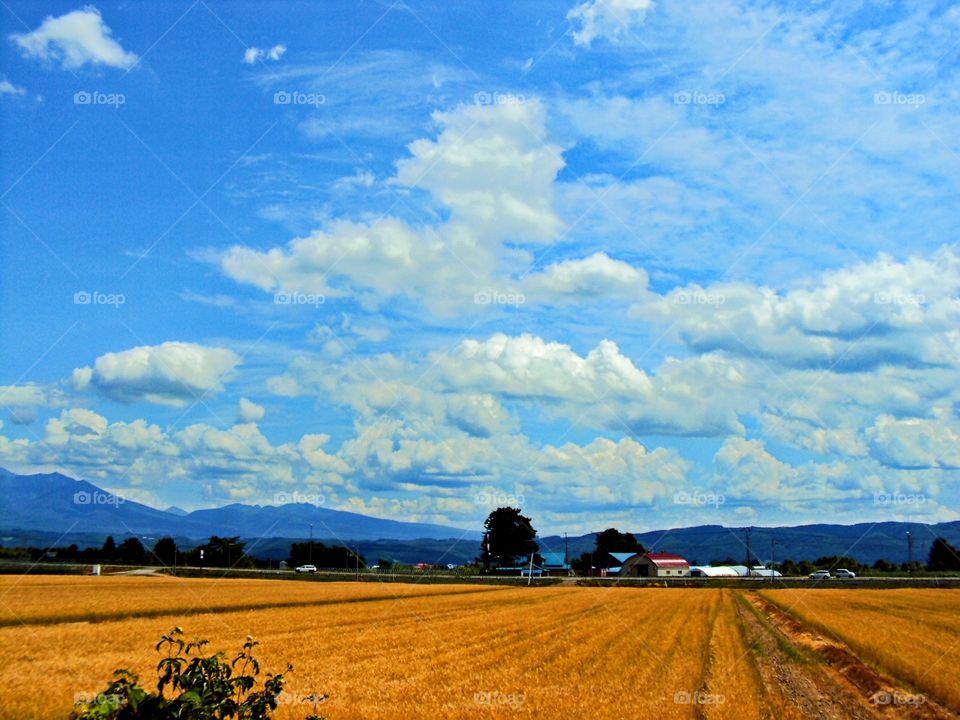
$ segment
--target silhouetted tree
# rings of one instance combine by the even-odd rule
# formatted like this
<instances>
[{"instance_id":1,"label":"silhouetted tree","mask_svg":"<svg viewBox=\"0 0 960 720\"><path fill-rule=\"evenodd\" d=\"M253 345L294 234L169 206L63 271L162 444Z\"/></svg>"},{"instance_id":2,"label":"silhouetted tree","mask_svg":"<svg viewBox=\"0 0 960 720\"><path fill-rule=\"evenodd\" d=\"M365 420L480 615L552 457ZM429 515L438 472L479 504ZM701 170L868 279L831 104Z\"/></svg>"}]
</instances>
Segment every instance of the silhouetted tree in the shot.
<instances>
[{"instance_id":1,"label":"silhouetted tree","mask_svg":"<svg viewBox=\"0 0 960 720\"><path fill-rule=\"evenodd\" d=\"M121 564L141 565L146 563L146 550L141 541L135 537L125 538L118 548L118 559Z\"/></svg>"},{"instance_id":2,"label":"silhouetted tree","mask_svg":"<svg viewBox=\"0 0 960 720\"><path fill-rule=\"evenodd\" d=\"M609 553L645 553L646 549L636 538L632 533L621 532L614 528L608 528L596 536L594 552L586 552L570 563L576 574L588 575L593 567L603 569L618 566L622 563Z\"/></svg>"},{"instance_id":3,"label":"silhouetted tree","mask_svg":"<svg viewBox=\"0 0 960 720\"><path fill-rule=\"evenodd\" d=\"M614 528L610 528L598 534L595 541L595 553L601 553L626 552L641 553L646 551L632 533L625 532L621 532Z\"/></svg>"},{"instance_id":4,"label":"silhouetted tree","mask_svg":"<svg viewBox=\"0 0 960 720\"><path fill-rule=\"evenodd\" d=\"M160 563L168 566L172 566L176 564L176 558L178 550L175 540L171 537L163 537L156 542L153 548L153 554Z\"/></svg>"},{"instance_id":5,"label":"silhouetted tree","mask_svg":"<svg viewBox=\"0 0 960 720\"><path fill-rule=\"evenodd\" d=\"M873 569L880 572L890 572L896 570L897 566L889 561L884 559L877 559L873 565Z\"/></svg>"},{"instance_id":6,"label":"silhouetted tree","mask_svg":"<svg viewBox=\"0 0 960 720\"><path fill-rule=\"evenodd\" d=\"M941 572L944 571L960 571L960 551L953 547L949 541L942 537L937 537L934 542L929 553L927 566L929 570Z\"/></svg>"},{"instance_id":7,"label":"silhouetted tree","mask_svg":"<svg viewBox=\"0 0 960 720\"><path fill-rule=\"evenodd\" d=\"M190 564L195 565L214 567L251 567L254 561L244 553L245 543L239 541L239 536L227 537L211 536L208 542L194 548L189 555Z\"/></svg>"},{"instance_id":8,"label":"silhouetted tree","mask_svg":"<svg viewBox=\"0 0 960 720\"><path fill-rule=\"evenodd\" d=\"M487 567L491 563L501 566L514 566L518 559L522 560L537 552L539 547L535 540L536 532L531 523L531 519L522 515L520 508L502 507L491 512L485 522L484 527L486 531L481 550L481 560Z\"/></svg>"},{"instance_id":9,"label":"silhouetted tree","mask_svg":"<svg viewBox=\"0 0 960 720\"><path fill-rule=\"evenodd\" d=\"M116 559L117 551L115 541L112 535L106 537L106 539L100 551L100 559L105 562L111 562Z\"/></svg>"},{"instance_id":10,"label":"silhouetted tree","mask_svg":"<svg viewBox=\"0 0 960 720\"><path fill-rule=\"evenodd\" d=\"M357 565L358 554L352 549L342 546L327 546L321 542L313 541L311 550L311 542L293 543L287 561L288 565L296 567L310 563L320 568L341 569L354 569ZM359 567L366 567L366 562L362 553L359 557Z\"/></svg>"}]
</instances>

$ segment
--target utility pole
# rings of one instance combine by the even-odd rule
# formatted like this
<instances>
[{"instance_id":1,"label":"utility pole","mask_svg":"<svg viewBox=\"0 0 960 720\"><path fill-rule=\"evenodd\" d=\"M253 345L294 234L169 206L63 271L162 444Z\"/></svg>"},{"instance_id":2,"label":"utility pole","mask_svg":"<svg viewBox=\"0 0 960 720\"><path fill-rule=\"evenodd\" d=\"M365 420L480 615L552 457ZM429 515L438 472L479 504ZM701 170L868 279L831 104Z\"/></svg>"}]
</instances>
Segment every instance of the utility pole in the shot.
<instances>
[{"instance_id":1,"label":"utility pole","mask_svg":"<svg viewBox=\"0 0 960 720\"><path fill-rule=\"evenodd\" d=\"M747 564L748 572L752 567L752 553L751 542L752 528L748 527L743 530L745 530L747 557L746 566Z\"/></svg>"},{"instance_id":2,"label":"utility pole","mask_svg":"<svg viewBox=\"0 0 960 720\"><path fill-rule=\"evenodd\" d=\"M356 578L358 582L359 580L359 563L360 555L359 546L357 546L355 550L356 556Z\"/></svg>"},{"instance_id":3,"label":"utility pole","mask_svg":"<svg viewBox=\"0 0 960 720\"><path fill-rule=\"evenodd\" d=\"M774 582L775 574L775 546L776 542L775 538L771 537L771 563L770 572L771 584L775 583Z\"/></svg>"},{"instance_id":4,"label":"utility pole","mask_svg":"<svg viewBox=\"0 0 960 720\"><path fill-rule=\"evenodd\" d=\"M309 526L309 531L310 535L308 555L308 564L312 564L313 535L313 529L312 522Z\"/></svg>"},{"instance_id":5,"label":"utility pole","mask_svg":"<svg viewBox=\"0 0 960 720\"><path fill-rule=\"evenodd\" d=\"M568 537L567 532L564 533L565 549L565 556L564 560L565 564L569 564L569 554Z\"/></svg>"},{"instance_id":6,"label":"utility pole","mask_svg":"<svg viewBox=\"0 0 960 720\"><path fill-rule=\"evenodd\" d=\"M908 571L912 576L913 572L913 544L912 533L909 531L906 532L908 547Z\"/></svg>"},{"instance_id":7,"label":"utility pole","mask_svg":"<svg viewBox=\"0 0 960 720\"><path fill-rule=\"evenodd\" d=\"M528 587L532 582L532 576L534 556L534 553L531 553L530 558L529 568L528 581Z\"/></svg>"}]
</instances>

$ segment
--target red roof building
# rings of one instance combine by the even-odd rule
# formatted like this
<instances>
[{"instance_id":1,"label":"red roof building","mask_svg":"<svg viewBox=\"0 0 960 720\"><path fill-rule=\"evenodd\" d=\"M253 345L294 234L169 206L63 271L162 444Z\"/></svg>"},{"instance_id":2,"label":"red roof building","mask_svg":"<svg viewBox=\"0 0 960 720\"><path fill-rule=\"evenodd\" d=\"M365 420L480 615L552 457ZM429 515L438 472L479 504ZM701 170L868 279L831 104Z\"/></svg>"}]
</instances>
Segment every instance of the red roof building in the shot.
<instances>
[{"instance_id":1,"label":"red roof building","mask_svg":"<svg viewBox=\"0 0 960 720\"><path fill-rule=\"evenodd\" d=\"M648 553L635 555L623 563L621 577L655 577L659 578L680 577L690 576L690 566L688 561L680 555L662 552L652 552Z\"/></svg>"}]
</instances>

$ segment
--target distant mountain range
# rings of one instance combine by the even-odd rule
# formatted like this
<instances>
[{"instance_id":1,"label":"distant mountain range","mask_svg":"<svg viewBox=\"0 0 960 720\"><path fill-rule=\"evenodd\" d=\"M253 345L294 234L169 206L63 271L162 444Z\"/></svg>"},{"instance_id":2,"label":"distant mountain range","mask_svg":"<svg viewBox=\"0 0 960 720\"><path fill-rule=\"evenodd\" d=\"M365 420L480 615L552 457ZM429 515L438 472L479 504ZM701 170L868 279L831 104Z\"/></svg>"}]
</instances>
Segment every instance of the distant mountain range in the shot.
<instances>
[{"instance_id":1,"label":"distant mountain range","mask_svg":"<svg viewBox=\"0 0 960 720\"><path fill-rule=\"evenodd\" d=\"M57 473L20 476L0 468L0 536L15 531L54 532L73 534L160 536L165 535L203 540L214 534L223 536L308 538L312 524L314 537L347 541L388 539L400 540L468 538L479 541L480 532L438 525L397 521L299 503L276 506L233 504L218 508L199 510L187 513L177 508L162 510L116 496L83 480L76 480Z\"/></svg>"},{"instance_id":2,"label":"distant mountain range","mask_svg":"<svg viewBox=\"0 0 960 720\"><path fill-rule=\"evenodd\" d=\"M401 562L465 563L477 557L481 532L446 526L397 521L303 504L268 506L233 504L218 508L186 512L173 506L164 511L117 497L89 483L57 474L17 475L0 468L0 544L44 546L52 544L100 545L108 533L118 538L135 535L149 539L171 534L184 546L212 535L239 536L248 542L248 551L259 557L277 560L287 557L290 542L308 537L311 523L315 539L355 545L361 543L361 551L371 562L381 557ZM908 560L907 531L913 535L913 558L924 562L935 537L941 536L960 547L960 521L935 524L888 522L847 525L821 524L790 527L752 527L751 552L759 561L815 559L822 556L847 555L869 564L881 558L900 563ZM646 548L675 552L701 564L728 559L746 561L746 537L743 529L709 525L639 533L635 536ZM571 559L594 548L596 532L568 538L556 535L537 538L542 551L563 551L568 546Z\"/></svg>"}]
</instances>

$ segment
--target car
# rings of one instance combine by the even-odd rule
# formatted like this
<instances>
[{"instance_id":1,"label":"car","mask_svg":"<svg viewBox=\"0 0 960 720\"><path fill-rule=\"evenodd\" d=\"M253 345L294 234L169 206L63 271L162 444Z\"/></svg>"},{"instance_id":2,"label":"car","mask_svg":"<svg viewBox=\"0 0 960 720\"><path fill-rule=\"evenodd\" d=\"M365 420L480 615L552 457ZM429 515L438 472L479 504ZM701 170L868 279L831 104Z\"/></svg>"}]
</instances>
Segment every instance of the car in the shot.
<instances>
[{"instance_id":1,"label":"car","mask_svg":"<svg viewBox=\"0 0 960 720\"><path fill-rule=\"evenodd\" d=\"M835 570L835 577L840 578L855 578L856 574L848 569L843 568Z\"/></svg>"},{"instance_id":2,"label":"car","mask_svg":"<svg viewBox=\"0 0 960 720\"><path fill-rule=\"evenodd\" d=\"M306 564L295 568L295 572L299 574L306 573L317 573L317 567L311 564Z\"/></svg>"},{"instance_id":3,"label":"car","mask_svg":"<svg viewBox=\"0 0 960 720\"><path fill-rule=\"evenodd\" d=\"M818 570L807 576L811 579L831 579L831 573L827 570Z\"/></svg>"}]
</instances>

